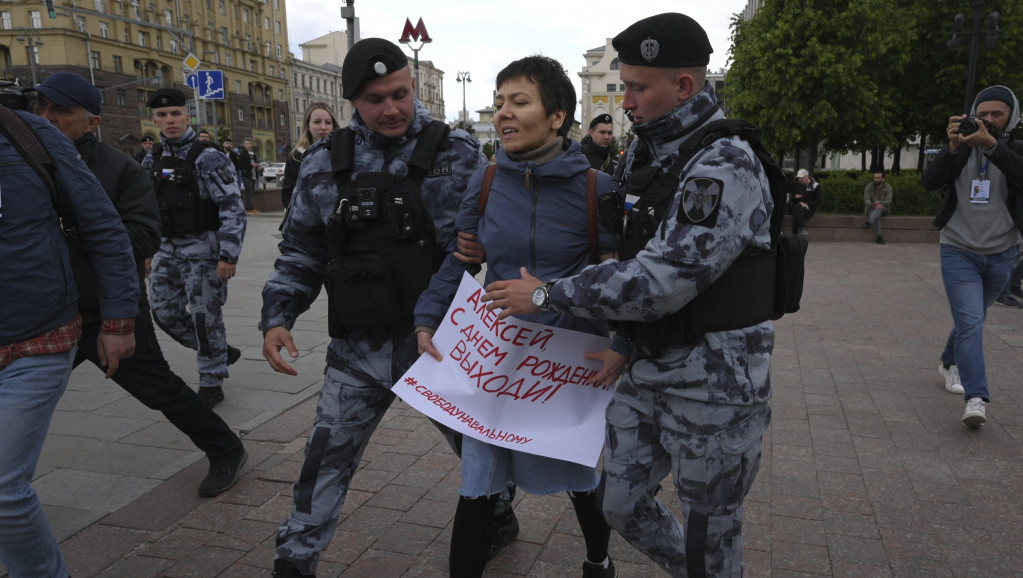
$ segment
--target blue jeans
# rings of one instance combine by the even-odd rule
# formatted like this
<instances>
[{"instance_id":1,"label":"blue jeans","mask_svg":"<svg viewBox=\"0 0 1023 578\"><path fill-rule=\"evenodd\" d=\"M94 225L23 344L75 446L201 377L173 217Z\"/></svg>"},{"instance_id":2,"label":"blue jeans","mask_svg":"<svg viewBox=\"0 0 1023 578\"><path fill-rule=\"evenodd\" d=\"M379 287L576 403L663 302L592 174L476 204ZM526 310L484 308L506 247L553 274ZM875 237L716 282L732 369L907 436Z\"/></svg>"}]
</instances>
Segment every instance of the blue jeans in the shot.
<instances>
[{"instance_id":1,"label":"blue jeans","mask_svg":"<svg viewBox=\"0 0 1023 578\"><path fill-rule=\"evenodd\" d=\"M942 276L954 323L941 359L944 364L957 366L967 400L973 397L980 397L986 401L990 401L986 375L986 368L983 351L983 327L987 311L1008 281L1015 262L1017 246L994 255L979 255L958 247L940 244Z\"/></svg>"},{"instance_id":2,"label":"blue jeans","mask_svg":"<svg viewBox=\"0 0 1023 578\"><path fill-rule=\"evenodd\" d=\"M16 360L0 370L0 560L14 578L65 578L67 574L66 564L51 530L37 495L30 485L54 410L67 385L76 349L63 353L35 355Z\"/></svg>"}]
</instances>

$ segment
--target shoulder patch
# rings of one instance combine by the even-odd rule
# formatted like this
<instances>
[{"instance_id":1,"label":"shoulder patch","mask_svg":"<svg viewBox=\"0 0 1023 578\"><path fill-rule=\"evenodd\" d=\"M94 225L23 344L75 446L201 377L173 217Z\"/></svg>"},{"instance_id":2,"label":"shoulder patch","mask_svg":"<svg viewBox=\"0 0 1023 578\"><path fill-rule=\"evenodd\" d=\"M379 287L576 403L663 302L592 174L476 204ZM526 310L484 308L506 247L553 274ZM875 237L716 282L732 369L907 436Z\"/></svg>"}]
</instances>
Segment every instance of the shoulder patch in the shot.
<instances>
[{"instance_id":1,"label":"shoulder patch","mask_svg":"<svg viewBox=\"0 0 1023 578\"><path fill-rule=\"evenodd\" d=\"M683 185L683 193L679 208L678 221L710 228L716 226L716 220L718 215L723 194L723 182L717 179L702 177L694 177L686 180Z\"/></svg>"},{"instance_id":2,"label":"shoulder patch","mask_svg":"<svg viewBox=\"0 0 1023 578\"><path fill-rule=\"evenodd\" d=\"M236 172L234 168L225 165L217 167L216 172L222 182L226 184L230 184L234 182L236 177Z\"/></svg>"}]
</instances>

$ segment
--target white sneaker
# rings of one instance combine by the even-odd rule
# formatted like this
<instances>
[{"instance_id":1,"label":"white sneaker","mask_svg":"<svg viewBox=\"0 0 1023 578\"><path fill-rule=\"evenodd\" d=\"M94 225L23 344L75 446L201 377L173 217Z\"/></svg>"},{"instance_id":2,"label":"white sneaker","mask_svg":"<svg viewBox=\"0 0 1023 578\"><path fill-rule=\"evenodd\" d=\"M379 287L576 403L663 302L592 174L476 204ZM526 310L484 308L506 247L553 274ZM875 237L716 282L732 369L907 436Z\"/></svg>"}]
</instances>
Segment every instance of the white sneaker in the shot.
<instances>
[{"instance_id":1,"label":"white sneaker","mask_svg":"<svg viewBox=\"0 0 1023 578\"><path fill-rule=\"evenodd\" d=\"M952 393L961 394L965 393L964 387L962 385L957 366L953 364L946 369L943 363L940 363L938 369L939 373L945 378L945 386L946 390Z\"/></svg>"},{"instance_id":2,"label":"white sneaker","mask_svg":"<svg viewBox=\"0 0 1023 578\"><path fill-rule=\"evenodd\" d=\"M970 427L975 428L983 426L986 421L986 402L982 399L978 397L972 397L966 403L966 408L962 419L963 423Z\"/></svg>"}]
</instances>

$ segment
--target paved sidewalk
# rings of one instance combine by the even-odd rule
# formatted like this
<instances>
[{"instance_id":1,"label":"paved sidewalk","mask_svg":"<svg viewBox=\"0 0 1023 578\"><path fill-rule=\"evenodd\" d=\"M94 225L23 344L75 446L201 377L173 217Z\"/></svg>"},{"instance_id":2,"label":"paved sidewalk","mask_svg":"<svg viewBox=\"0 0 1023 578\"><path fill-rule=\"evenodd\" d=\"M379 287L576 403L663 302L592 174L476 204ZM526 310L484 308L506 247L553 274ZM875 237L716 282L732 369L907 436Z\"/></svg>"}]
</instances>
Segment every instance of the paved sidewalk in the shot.
<instances>
[{"instance_id":1,"label":"paved sidewalk","mask_svg":"<svg viewBox=\"0 0 1023 578\"><path fill-rule=\"evenodd\" d=\"M950 324L935 244L811 243L803 310L778 322L773 371L773 421L767 437L760 474L746 504L746 577L1006 577L1023 575L1023 442L1023 312L995 306L989 313L985 341L992 400L987 427L972 431L959 423L964 400L945 391L936 367ZM238 487L211 501L195 496L207 464L186 438L91 367L76 369L52 424L35 483L75 577L268 577L273 557L273 534L291 506L290 484L297 477L321 379L327 341L324 297L301 318L294 334L303 353L297 378L274 374L260 356L261 336L257 329L261 287L277 254L275 233L280 214L251 215L245 248L226 308L229 339L244 352L225 385L227 400L216 409L244 437L251 456ZM339 529L320 566L320 577L446 576L446 559L459 478L458 462L432 424L398 400L373 437L343 511ZM518 540L489 565L487 576L578 577L584 547L568 498L524 496L516 504L522 530ZM667 576L614 534L611 552L622 577ZM174 370L196 387L195 355L161 335L161 343ZM674 494L666 481L662 499Z\"/></svg>"}]
</instances>

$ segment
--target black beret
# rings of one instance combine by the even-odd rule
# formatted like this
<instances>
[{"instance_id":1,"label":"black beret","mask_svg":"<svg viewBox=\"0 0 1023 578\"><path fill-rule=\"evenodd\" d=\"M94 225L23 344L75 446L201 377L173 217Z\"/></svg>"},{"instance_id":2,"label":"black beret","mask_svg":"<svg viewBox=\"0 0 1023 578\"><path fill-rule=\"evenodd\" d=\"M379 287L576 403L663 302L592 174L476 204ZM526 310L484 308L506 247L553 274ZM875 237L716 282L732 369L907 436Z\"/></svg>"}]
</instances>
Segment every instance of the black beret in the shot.
<instances>
[{"instance_id":1,"label":"black beret","mask_svg":"<svg viewBox=\"0 0 1023 578\"><path fill-rule=\"evenodd\" d=\"M154 140L152 136L146 135L141 138L141 142L154 142Z\"/></svg>"},{"instance_id":2,"label":"black beret","mask_svg":"<svg viewBox=\"0 0 1023 578\"><path fill-rule=\"evenodd\" d=\"M153 93L147 104L150 109L178 106L186 106L187 99L182 91L172 88L161 88Z\"/></svg>"},{"instance_id":3,"label":"black beret","mask_svg":"<svg viewBox=\"0 0 1023 578\"><path fill-rule=\"evenodd\" d=\"M599 124L613 124L612 117L608 114L604 113L593 118L589 125L589 128L592 129Z\"/></svg>"},{"instance_id":4,"label":"black beret","mask_svg":"<svg viewBox=\"0 0 1023 578\"><path fill-rule=\"evenodd\" d=\"M364 81L382 77L409 66L407 57L398 46L391 42L380 38L368 38L359 41L349 50L343 62L342 75L343 98L350 99L356 95Z\"/></svg>"},{"instance_id":5,"label":"black beret","mask_svg":"<svg viewBox=\"0 0 1023 578\"><path fill-rule=\"evenodd\" d=\"M679 13L664 13L638 21L617 35L612 41L612 45L618 52L620 62L631 65L655 67L679 67L706 66L709 62L709 56L713 51L705 31L694 19Z\"/></svg>"}]
</instances>

